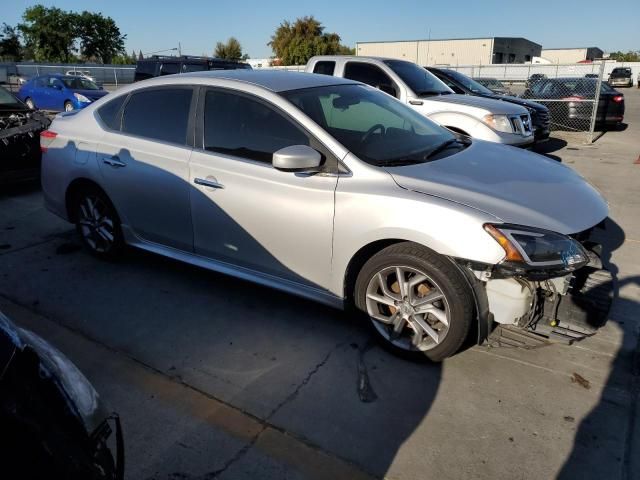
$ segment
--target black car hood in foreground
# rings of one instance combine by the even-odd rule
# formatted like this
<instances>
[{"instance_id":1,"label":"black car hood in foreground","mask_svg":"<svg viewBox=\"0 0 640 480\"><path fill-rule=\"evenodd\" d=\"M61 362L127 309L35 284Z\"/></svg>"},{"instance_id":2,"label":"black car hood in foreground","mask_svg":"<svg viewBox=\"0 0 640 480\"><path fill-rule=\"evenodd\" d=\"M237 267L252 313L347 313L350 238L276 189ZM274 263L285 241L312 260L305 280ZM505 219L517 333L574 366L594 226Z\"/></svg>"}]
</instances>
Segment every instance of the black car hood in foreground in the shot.
<instances>
[{"instance_id":1,"label":"black car hood in foreground","mask_svg":"<svg viewBox=\"0 0 640 480\"><path fill-rule=\"evenodd\" d=\"M35 352L40 362L41 375L51 378L62 392L71 411L83 424L89 435L108 417L108 413L100 402L97 392L86 378L70 360L51 345L38 336L31 332L17 327L0 312L0 381L9 365L19 353L29 349Z\"/></svg>"},{"instance_id":2,"label":"black car hood in foreground","mask_svg":"<svg viewBox=\"0 0 640 480\"><path fill-rule=\"evenodd\" d=\"M530 226L567 234L577 233L592 227L601 222L608 214L607 203L598 191L572 169L538 154L516 148L478 140L474 140L471 145L458 153L427 163L398 167L391 167L387 169L397 183L403 188L439 197L483 211L506 223Z\"/></svg>"}]
</instances>

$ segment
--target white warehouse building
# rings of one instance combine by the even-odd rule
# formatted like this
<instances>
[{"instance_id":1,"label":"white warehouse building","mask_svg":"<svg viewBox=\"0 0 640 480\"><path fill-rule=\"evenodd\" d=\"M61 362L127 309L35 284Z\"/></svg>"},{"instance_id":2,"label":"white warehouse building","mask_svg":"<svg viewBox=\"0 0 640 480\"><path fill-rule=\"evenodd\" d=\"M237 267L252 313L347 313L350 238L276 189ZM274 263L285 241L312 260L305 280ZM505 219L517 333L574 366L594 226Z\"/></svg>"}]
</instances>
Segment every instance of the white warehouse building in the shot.
<instances>
[{"instance_id":1,"label":"white warehouse building","mask_svg":"<svg viewBox=\"0 0 640 480\"><path fill-rule=\"evenodd\" d=\"M562 64L575 63L594 60L603 58L604 51L597 47L582 47L580 48L563 48L543 49L540 56L554 64Z\"/></svg>"},{"instance_id":2,"label":"white warehouse building","mask_svg":"<svg viewBox=\"0 0 640 480\"><path fill-rule=\"evenodd\" d=\"M527 63L532 61L533 57L541 56L541 45L523 38L509 37L489 37L485 38L450 39L399 41L356 42L356 55L365 56L378 56L410 60L420 65L465 65L515 63Z\"/></svg>"}]
</instances>

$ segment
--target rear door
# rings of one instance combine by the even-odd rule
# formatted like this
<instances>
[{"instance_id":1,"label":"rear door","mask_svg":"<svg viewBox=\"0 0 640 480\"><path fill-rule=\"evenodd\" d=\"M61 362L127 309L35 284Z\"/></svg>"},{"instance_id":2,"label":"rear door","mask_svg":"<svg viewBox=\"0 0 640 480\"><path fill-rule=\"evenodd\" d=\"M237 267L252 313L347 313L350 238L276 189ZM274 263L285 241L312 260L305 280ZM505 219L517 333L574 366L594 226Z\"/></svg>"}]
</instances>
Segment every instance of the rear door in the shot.
<instances>
[{"instance_id":1,"label":"rear door","mask_svg":"<svg viewBox=\"0 0 640 480\"><path fill-rule=\"evenodd\" d=\"M192 251L193 239L189 201L189 182L188 163L192 148L188 133L192 130L193 88L182 86L170 86L144 89L131 94L123 108L121 119L116 120L106 132L98 149L98 159L105 189L123 218L123 223L132 229L135 234L146 240L187 251Z\"/></svg>"},{"instance_id":2,"label":"rear door","mask_svg":"<svg viewBox=\"0 0 640 480\"><path fill-rule=\"evenodd\" d=\"M270 103L251 95L223 89L202 88L196 145L190 163L191 200L196 254L311 286L328 285L330 276L335 192L338 176L330 173L309 175L276 170L271 166L272 153L287 146L305 144L322 152L327 166L338 162L292 118Z\"/></svg>"}]
</instances>

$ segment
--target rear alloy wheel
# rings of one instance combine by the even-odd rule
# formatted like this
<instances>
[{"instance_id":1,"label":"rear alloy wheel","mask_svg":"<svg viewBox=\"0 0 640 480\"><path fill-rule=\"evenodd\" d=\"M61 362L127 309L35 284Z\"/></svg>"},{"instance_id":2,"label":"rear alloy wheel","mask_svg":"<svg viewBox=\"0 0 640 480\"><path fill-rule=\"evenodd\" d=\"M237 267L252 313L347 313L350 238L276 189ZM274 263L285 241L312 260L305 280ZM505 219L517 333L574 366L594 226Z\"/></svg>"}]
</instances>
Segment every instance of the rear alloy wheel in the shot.
<instances>
[{"instance_id":1,"label":"rear alloy wheel","mask_svg":"<svg viewBox=\"0 0 640 480\"><path fill-rule=\"evenodd\" d=\"M25 101L26 104L30 109L35 110L36 108L36 107L32 99L31 98L27 98Z\"/></svg>"},{"instance_id":2,"label":"rear alloy wheel","mask_svg":"<svg viewBox=\"0 0 640 480\"><path fill-rule=\"evenodd\" d=\"M473 313L473 298L467 283L462 275L450 261L427 249L415 244L407 242L390 246L378 253L365 264L356 281L356 306L367 314L375 331L388 347L397 352L421 357L426 356L432 360L439 361L454 354L461 346L469 332Z\"/></svg>"},{"instance_id":3,"label":"rear alloy wheel","mask_svg":"<svg viewBox=\"0 0 640 480\"><path fill-rule=\"evenodd\" d=\"M64 104L64 111L67 112L75 110L73 105L70 101L66 101Z\"/></svg>"},{"instance_id":4,"label":"rear alloy wheel","mask_svg":"<svg viewBox=\"0 0 640 480\"><path fill-rule=\"evenodd\" d=\"M84 246L94 255L105 258L114 258L123 250L124 242L119 219L114 207L104 193L97 189L89 189L82 192L77 196L76 207L76 227Z\"/></svg>"}]
</instances>

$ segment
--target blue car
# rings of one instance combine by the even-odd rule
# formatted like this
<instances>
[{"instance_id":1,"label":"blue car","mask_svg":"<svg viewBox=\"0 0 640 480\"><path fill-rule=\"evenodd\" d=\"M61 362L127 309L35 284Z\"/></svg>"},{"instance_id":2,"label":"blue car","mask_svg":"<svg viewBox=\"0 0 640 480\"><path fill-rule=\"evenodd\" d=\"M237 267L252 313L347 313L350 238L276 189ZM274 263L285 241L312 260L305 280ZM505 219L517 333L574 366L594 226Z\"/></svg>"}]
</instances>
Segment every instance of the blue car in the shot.
<instances>
[{"instance_id":1,"label":"blue car","mask_svg":"<svg viewBox=\"0 0 640 480\"><path fill-rule=\"evenodd\" d=\"M58 74L35 76L21 87L17 96L32 109L38 108L43 110L62 111L69 111L83 108L108 93L92 81L81 77Z\"/></svg>"}]
</instances>

